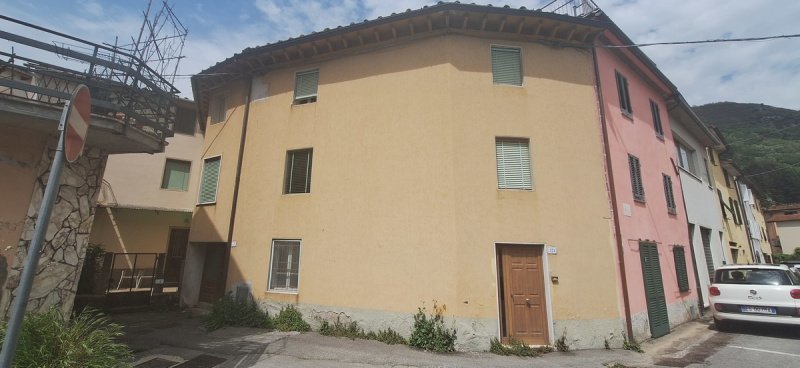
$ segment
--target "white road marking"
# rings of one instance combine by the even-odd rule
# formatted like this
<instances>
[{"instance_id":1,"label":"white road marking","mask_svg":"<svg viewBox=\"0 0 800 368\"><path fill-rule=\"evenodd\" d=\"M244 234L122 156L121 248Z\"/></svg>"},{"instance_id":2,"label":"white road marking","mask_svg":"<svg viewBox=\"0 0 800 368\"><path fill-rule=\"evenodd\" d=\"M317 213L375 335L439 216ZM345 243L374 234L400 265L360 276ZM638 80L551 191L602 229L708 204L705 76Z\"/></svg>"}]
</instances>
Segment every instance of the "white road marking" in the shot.
<instances>
[{"instance_id":1,"label":"white road marking","mask_svg":"<svg viewBox=\"0 0 800 368\"><path fill-rule=\"evenodd\" d=\"M729 345L728 347L741 349L768 353L784 355L795 357L800 357L800 354L794 354L776 351L767 350L754 348L743 347L739 346Z\"/></svg>"}]
</instances>

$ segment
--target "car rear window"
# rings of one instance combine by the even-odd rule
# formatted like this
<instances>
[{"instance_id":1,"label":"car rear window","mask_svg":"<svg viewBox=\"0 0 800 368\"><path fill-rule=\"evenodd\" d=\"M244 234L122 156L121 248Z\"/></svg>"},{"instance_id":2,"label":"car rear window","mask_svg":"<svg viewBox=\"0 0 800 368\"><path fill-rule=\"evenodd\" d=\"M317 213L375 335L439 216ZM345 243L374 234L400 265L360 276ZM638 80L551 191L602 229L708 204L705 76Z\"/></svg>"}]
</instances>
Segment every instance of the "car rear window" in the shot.
<instances>
[{"instance_id":1,"label":"car rear window","mask_svg":"<svg viewBox=\"0 0 800 368\"><path fill-rule=\"evenodd\" d=\"M734 269L725 269L717 270L714 282L720 284L742 284L765 285L791 285L798 282L795 275L791 275L783 270L775 269L740 268Z\"/></svg>"}]
</instances>

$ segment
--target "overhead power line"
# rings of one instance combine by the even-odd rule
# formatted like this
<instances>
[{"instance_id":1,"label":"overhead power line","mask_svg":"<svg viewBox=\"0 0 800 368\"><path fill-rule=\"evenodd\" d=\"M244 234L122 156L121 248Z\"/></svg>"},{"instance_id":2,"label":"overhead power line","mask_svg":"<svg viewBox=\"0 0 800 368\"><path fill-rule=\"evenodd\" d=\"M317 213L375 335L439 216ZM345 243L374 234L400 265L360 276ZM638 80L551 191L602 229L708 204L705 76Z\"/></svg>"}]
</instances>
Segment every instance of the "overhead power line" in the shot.
<instances>
[{"instance_id":1,"label":"overhead power line","mask_svg":"<svg viewBox=\"0 0 800 368\"><path fill-rule=\"evenodd\" d=\"M787 39L800 37L800 34L789 34L787 35L781 35L758 37L735 38L717 39L686 41L679 41L659 42L623 45L604 45L599 47L610 48L621 48L642 47L664 45L681 45L696 44L717 43L740 42L748 42L769 40L778 39Z\"/></svg>"},{"instance_id":2,"label":"overhead power line","mask_svg":"<svg viewBox=\"0 0 800 368\"><path fill-rule=\"evenodd\" d=\"M750 177L758 176L775 172L780 171L798 166L800 166L800 162L796 162L796 163L788 165L784 167L776 169L766 171L753 174L745 174L744 176L749 178Z\"/></svg>"}]
</instances>

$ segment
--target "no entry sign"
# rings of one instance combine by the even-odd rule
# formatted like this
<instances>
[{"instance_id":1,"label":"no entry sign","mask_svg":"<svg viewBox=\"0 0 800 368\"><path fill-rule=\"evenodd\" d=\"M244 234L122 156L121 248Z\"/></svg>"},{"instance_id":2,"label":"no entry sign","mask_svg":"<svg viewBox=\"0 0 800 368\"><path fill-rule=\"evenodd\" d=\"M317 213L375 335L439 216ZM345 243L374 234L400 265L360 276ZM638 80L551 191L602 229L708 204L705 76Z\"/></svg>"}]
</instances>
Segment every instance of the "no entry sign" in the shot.
<instances>
[{"instance_id":1,"label":"no entry sign","mask_svg":"<svg viewBox=\"0 0 800 368\"><path fill-rule=\"evenodd\" d=\"M86 136L90 122L91 100L89 89L84 85L79 85L73 93L66 122L65 135L65 156L67 161L71 163L76 161L81 156L86 140Z\"/></svg>"}]
</instances>

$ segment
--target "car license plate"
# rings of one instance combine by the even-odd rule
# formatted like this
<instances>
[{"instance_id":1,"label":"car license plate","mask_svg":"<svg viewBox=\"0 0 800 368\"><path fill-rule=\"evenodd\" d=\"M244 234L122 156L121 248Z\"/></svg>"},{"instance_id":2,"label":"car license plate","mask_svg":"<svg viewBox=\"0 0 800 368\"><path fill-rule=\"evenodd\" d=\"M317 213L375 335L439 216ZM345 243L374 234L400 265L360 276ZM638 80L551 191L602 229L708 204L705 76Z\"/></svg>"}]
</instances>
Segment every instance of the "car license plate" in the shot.
<instances>
[{"instance_id":1,"label":"car license plate","mask_svg":"<svg viewBox=\"0 0 800 368\"><path fill-rule=\"evenodd\" d=\"M747 306L741 306L741 312L746 313L772 314L776 314L776 309L772 307Z\"/></svg>"}]
</instances>

